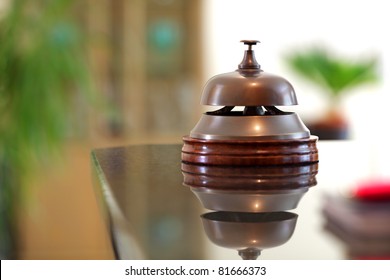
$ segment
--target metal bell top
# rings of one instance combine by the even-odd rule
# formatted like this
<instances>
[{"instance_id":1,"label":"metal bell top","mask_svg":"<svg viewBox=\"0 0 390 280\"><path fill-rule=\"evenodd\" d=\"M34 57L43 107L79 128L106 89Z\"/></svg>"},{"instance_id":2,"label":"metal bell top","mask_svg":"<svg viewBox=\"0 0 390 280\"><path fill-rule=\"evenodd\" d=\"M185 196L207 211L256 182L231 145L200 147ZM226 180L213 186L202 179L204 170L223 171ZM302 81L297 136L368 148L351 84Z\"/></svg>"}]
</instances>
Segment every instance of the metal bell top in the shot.
<instances>
[{"instance_id":1,"label":"metal bell top","mask_svg":"<svg viewBox=\"0 0 390 280\"><path fill-rule=\"evenodd\" d=\"M257 44L260 41L252 40L241 40L248 48L245 52L244 57L237 70L233 72L217 75L211 78L206 84L203 91L201 101L201 105L228 106L282 106L297 105L297 98L293 86L285 79L279 76L264 72L256 60L252 46Z\"/></svg>"}]
</instances>

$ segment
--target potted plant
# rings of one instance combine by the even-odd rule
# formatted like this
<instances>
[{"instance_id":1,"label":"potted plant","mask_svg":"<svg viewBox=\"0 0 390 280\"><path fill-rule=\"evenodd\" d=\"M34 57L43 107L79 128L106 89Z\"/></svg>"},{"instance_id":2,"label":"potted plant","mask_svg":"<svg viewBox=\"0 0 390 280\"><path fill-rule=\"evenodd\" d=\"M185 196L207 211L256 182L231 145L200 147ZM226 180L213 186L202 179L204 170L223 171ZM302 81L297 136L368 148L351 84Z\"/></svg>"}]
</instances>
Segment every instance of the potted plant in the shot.
<instances>
[{"instance_id":1,"label":"potted plant","mask_svg":"<svg viewBox=\"0 0 390 280\"><path fill-rule=\"evenodd\" d=\"M348 132L349 128L348 121L340 107L341 98L352 89L367 83L375 82L378 80L377 67L377 59L373 58L362 59L353 61L345 58L340 58L331 54L331 52L321 47L312 47L308 49L288 54L285 60L290 68L308 81L317 86L327 97L327 110L324 116L317 121L307 124L312 133L319 136L319 139L344 139L348 138Z\"/></svg>"},{"instance_id":2,"label":"potted plant","mask_svg":"<svg viewBox=\"0 0 390 280\"><path fill-rule=\"evenodd\" d=\"M9 6L0 19L0 166L0 258L17 258L15 244L15 215L23 190L27 185L31 174L48 163L53 156L53 152L58 150L71 133L71 129L77 124L82 123L83 119L78 119L76 109L80 109L79 103L90 104L93 96L86 61L83 52L82 36L72 15L71 1L65 0L48 1L42 0L27 1L23 0L14 0L9 2Z\"/></svg>"}]
</instances>

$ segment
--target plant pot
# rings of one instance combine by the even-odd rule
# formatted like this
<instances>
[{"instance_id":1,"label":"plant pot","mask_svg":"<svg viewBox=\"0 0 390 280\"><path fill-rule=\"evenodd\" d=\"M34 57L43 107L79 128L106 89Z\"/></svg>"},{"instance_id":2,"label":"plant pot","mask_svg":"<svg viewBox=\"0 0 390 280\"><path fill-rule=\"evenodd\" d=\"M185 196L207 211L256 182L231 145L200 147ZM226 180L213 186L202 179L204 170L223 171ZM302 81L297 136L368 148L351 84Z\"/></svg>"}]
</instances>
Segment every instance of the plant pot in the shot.
<instances>
[{"instance_id":1,"label":"plant pot","mask_svg":"<svg viewBox=\"0 0 390 280\"><path fill-rule=\"evenodd\" d=\"M319 140L344 140L349 138L349 124L346 118L343 113L339 110L330 109L326 115L317 121L311 122L307 120L307 126L311 134L319 137Z\"/></svg>"}]
</instances>

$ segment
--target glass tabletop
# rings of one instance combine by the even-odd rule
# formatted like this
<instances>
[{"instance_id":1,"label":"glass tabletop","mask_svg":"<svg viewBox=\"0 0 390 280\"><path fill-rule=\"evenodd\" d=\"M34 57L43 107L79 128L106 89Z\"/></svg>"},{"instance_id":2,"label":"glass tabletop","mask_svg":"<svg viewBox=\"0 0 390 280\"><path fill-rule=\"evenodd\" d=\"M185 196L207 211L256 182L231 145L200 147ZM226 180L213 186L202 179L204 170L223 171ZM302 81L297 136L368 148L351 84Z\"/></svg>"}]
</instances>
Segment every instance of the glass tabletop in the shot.
<instances>
[{"instance_id":1,"label":"glass tabletop","mask_svg":"<svg viewBox=\"0 0 390 280\"><path fill-rule=\"evenodd\" d=\"M376 153L353 142L320 141L318 145L320 157L320 165L292 166L280 168L239 168L196 166L181 162L181 144L163 145L138 145L94 150L91 155L96 193L100 201L117 258L122 259L268 259L344 259L385 256L390 250L388 238L378 243L378 238L370 239L374 242L367 242L367 236L354 235L348 227L343 227L336 215L330 215L326 209L332 209L336 202L347 198L341 194L360 179L376 173L373 162L378 160ZM357 150L365 160L354 161L352 156ZM389 206L382 206L388 212ZM380 254L375 248L382 248Z\"/></svg>"}]
</instances>

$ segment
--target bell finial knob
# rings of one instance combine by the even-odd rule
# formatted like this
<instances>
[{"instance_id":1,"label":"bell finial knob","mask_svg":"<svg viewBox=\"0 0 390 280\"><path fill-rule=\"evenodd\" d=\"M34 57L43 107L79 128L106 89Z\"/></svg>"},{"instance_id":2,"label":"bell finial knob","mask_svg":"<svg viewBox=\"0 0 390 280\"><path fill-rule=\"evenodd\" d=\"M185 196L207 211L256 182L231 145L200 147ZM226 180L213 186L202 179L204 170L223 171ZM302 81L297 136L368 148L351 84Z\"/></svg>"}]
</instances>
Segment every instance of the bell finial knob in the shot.
<instances>
[{"instance_id":1,"label":"bell finial knob","mask_svg":"<svg viewBox=\"0 0 390 280\"><path fill-rule=\"evenodd\" d=\"M260 66L256 60L254 53L253 49L252 51L252 46L258 44L256 43L260 43L260 41L256 40L243 40L239 41L242 42L246 45L248 45L248 49L245 52L244 57L241 63L238 65L239 69L260 69Z\"/></svg>"},{"instance_id":2,"label":"bell finial knob","mask_svg":"<svg viewBox=\"0 0 390 280\"><path fill-rule=\"evenodd\" d=\"M252 45L256 45L256 44L261 42L257 40L242 40L239 42L245 43L243 44L248 45L248 50L251 50L252 49Z\"/></svg>"}]
</instances>

